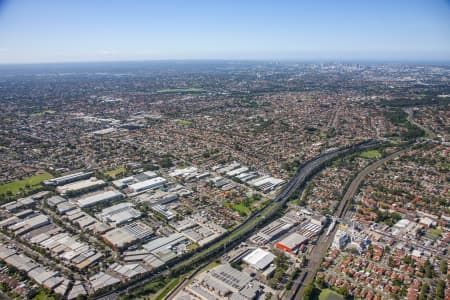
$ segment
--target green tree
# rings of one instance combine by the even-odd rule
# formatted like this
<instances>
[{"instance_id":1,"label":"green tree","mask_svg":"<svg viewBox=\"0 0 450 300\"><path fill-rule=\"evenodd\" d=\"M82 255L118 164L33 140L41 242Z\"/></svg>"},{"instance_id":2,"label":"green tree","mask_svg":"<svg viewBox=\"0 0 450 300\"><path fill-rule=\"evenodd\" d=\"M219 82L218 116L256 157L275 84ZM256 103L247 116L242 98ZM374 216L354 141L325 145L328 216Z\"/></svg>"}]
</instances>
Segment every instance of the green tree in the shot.
<instances>
[{"instance_id":1,"label":"green tree","mask_svg":"<svg viewBox=\"0 0 450 300\"><path fill-rule=\"evenodd\" d=\"M312 297L314 287L312 282L306 285L304 290L303 291L302 299L305 300L310 300Z\"/></svg>"},{"instance_id":2,"label":"green tree","mask_svg":"<svg viewBox=\"0 0 450 300\"><path fill-rule=\"evenodd\" d=\"M424 271L425 277L430 278L434 277L433 276L433 267L431 265L430 261L427 259L424 265Z\"/></svg>"},{"instance_id":3,"label":"green tree","mask_svg":"<svg viewBox=\"0 0 450 300\"><path fill-rule=\"evenodd\" d=\"M427 298L427 296L429 288L427 284L425 283L423 283L421 287L421 288L419 296L419 300L426 300Z\"/></svg>"},{"instance_id":4,"label":"green tree","mask_svg":"<svg viewBox=\"0 0 450 300\"><path fill-rule=\"evenodd\" d=\"M317 276L316 283L320 289L324 289L325 287L325 282L323 276L319 276L318 278Z\"/></svg>"},{"instance_id":5,"label":"green tree","mask_svg":"<svg viewBox=\"0 0 450 300\"><path fill-rule=\"evenodd\" d=\"M346 299L350 296L348 289L344 287L341 287L336 291L340 294Z\"/></svg>"},{"instance_id":6,"label":"green tree","mask_svg":"<svg viewBox=\"0 0 450 300\"><path fill-rule=\"evenodd\" d=\"M445 281L443 280L439 280L437 286L436 291L436 295L438 299L444 299L445 297Z\"/></svg>"},{"instance_id":7,"label":"green tree","mask_svg":"<svg viewBox=\"0 0 450 300\"><path fill-rule=\"evenodd\" d=\"M444 258L441 262L440 267L441 273L444 275L446 275L448 271L448 261L445 259Z\"/></svg>"},{"instance_id":8,"label":"green tree","mask_svg":"<svg viewBox=\"0 0 450 300\"><path fill-rule=\"evenodd\" d=\"M392 256L389 256L388 261L388 266L392 268L393 266L394 268L394 261Z\"/></svg>"}]
</instances>

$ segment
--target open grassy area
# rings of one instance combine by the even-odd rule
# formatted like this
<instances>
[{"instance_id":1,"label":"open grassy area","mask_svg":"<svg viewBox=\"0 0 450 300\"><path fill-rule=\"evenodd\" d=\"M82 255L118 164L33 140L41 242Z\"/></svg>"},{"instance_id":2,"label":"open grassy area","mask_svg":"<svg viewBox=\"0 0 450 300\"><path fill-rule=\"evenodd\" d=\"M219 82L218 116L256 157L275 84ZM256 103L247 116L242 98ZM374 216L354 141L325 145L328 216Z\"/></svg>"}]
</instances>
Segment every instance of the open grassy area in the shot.
<instances>
[{"instance_id":1,"label":"open grassy area","mask_svg":"<svg viewBox=\"0 0 450 300\"><path fill-rule=\"evenodd\" d=\"M189 251L192 251L198 248L199 247L198 244L194 243L191 244L187 247Z\"/></svg>"},{"instance_id":2,"label":"open grassy area","mask_svg":"<svg viewBox=\"0 0 450 300\"><path fill-rule=\"evenodd\" d=\"M190 126L194 123L190 120L182 119L180 119L176 121L177 125L182 126Z\"/></svg>"},{"instance_id":3,"label":"open grassy area","mask_svg":"<svg viewBox=\"0 0 450 300\"><path fill-rule=\"evenodd\" d=\"M121 166L123 167L119 167L115 169L104 172L105 175L108 176L112 177L114 179L119 175L125 173L125 167Z\"/></svg>"},{"instance_id":4,"label":"open grassy area","mask_svg":"<svg viewBox=\"0 0 450 300\"><path fill-rule=\"evenodd\" d=\"M220 265L220 262L217 260L215 260L213 261L204 267L198 272L199 274L204 272L208 270L210 270L219 265Z\"/></svg>"},{"instance_id":5,"label":"open grassy area","mask_svg":"<svg viewBox=\"0 0 450 300\"><path fill-rule=\"evenodd\" d=\"M31 114L31 116L42 116L48 114L53 114L57 112L53 110L44 110L46 111L36 112Z\"/></svg>"},{"instance_id":6,"label":"open grassy area","mask_svg":"<svg viewBox=\"0 0 450 300\"><path fill-rule=\"evenodd\" d=\"M241 215L250 215L251 213L251 212L250 208L246 206L243 202L242 202L235 204L230 207L235 211L236 211Z\"/></svg>"},{"instance_id":7,"label":"open grassy area","mask_svg":"<svg viewBox=\"0 0 450 300\"><path fill-rule=\"evenodd\" d=\"M337 293L330 289L326 289L322 290L319 296L319 300L343 300L343 297Z\"/></svg>"},{"instance_id":8,"label":"open grassy area","mask_svg":"<svg viewBox=\"0 0 450 300\"><path fill-rule=\"evenodd\" d=\"M55 298L46 291L45 290L41 290L38 294L33 297L32 300L54 300Z\"/></svg>"},{"instance_id":9,"label":"open grassy area","mask_svg":"<svg viewBox=\"0 0 450 300\"><path fill-rule=\"evenodd\" d=\"M438 228L431 228L433 229L429 229L426 233L425 236L433 240L435 240L441 236L442 232L442 230Z\"/></svg>"},{"instance_id":10,"label":"open grassy area","mask_svg":"<svg viewBox=\"0 0 450 300\"><path fill-rule=\"evenodd\" d=\"M368 150L370 151L366 151L359 154L360 157L368 159L376 158L381 157L381 153L377 150Z\"/></svg>"},{"instance_id":11,"label":"open grassy area","mask_svg":"<svg viewBox=\"0 0 450 300\"><path fill-rule=\"evenodd\" d=\"M157 296L155 299L156 300L163 300L169 292L171 292L176 286L180 281L180 278L176 278L169 282L169 283Z\"/></svg>"},{"instance_id":12,"label":"open grassy area","mask_svg":"<svg viewBox=\"0 0 450 300\"><path fill-rule=\"evenodd\" d=\"M171 88L167 89L162 89L155 91L158 93L193 93L202 92L205 90L202 88Z\"/></svg>"},{"instance_id":13,"label":"open grassy area","mask_svg":"<svg viewBox=\"0 0 450 300\"><path fill-rule=\"evenodd\" d=\"M54 177L49 173L44 171L32 176L26 178L22 180L18 180L7 184L0 185L0 194L4 194L7 195L9 191L15 196L21 189L27 194L42 187L41 183L45 180L49 179Z\"/></svg>"}]
</instances>

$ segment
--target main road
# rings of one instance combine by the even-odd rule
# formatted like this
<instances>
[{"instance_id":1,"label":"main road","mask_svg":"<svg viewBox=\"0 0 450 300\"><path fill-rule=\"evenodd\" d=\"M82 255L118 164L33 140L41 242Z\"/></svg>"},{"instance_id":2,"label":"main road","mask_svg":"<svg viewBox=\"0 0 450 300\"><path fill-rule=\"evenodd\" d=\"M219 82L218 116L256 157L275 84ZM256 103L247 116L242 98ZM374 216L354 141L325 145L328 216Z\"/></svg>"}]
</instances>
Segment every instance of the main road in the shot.
<instances>
[{"instance_id":1,"label":"main road","mask_svg":"<svg viewBox=\"0 0 450 300\"><path fill-rule=\"evenodd\" d=\"M326 152L311 160L304 163L293 177L278 195L271 201L243 223L218 240L214 241L210 244L202 247L195 252L179 258L165 266L165 270L158 270L155 272L150 272L138 279L124 283L113 292L107 292L96 299L116 299L121 295L128 294L160 276L166 277L172 274L178 274L185 273L197 265L213 259L225 252L227 248L235 246L246 238L258 228L269 222L290 198L295 191L305 184L305 183L312 175L316 173L327 163L340 156L348 154L357 151L364 151L380 144L378 141L370 141Z\"/></svg>"}]
</instances>

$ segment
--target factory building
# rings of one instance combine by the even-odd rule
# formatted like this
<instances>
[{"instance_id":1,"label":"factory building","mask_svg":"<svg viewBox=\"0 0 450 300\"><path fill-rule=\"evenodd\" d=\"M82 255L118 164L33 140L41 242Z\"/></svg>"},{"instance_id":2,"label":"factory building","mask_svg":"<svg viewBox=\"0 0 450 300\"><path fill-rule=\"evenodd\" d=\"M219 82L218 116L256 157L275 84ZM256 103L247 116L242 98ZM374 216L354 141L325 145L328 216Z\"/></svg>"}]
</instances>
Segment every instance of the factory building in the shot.
<instances>
[{"instance_id":1,"label":"factory building","mask_svg":"<svg viewBox=\"0 0 450 300\"><path fill-rule=\"evenodd\" d=\"M30 197L25 197L27 198L22 198L15 201L12 201L7 203L0 206L0 208L4 209L10 212L14 212L19 210L23 208L31 207L32 206L36 203L34 199Z\"/></svg>"},{"instance_id":2,"label":"factory building","mask_svg":"<svg viewBox=\"0 0 450 300\"><path fill-rule=\"evenodd\" d=\"M4 259L5 262L9 265L13 266L19 270L23 271L28 272L38 267L39 266L35 261L28 257L24 255L20 254L14 254Z\"/></svg>"},{"instance_id":3,"label":"factory building","mask_svg":"<svg viewBox=\"0 0 450 300\"><path fill-rule=\"evenodd\" d=\"M88 197L82 198L76 201L77 205L81 208L84 208L92 206L97 204L101 202L117 200L122 198L123 194L115 190L109 190L111 191L107 191L93 195Z\"/></svg>"},{"instance_id":4,"label":"factory building","mask_svg":"<svg viewBox=\"0 0 450 300\"><path fill-rule=\"evenodd\" d=\"M76 193L81 192L85 190L92 189L106 184L103 180L96 179L95 177L91 177L91 178L74 182L59 186L56 189L57 192L62 195L65 195L69 193Z\"/></svg>"},{"instance_id":5,"label":"factory building","mask_svg":"<svg viewBox=\"0 0 450 300\"><path fill-rule=\"evenodd\" d=\"M269 176L264 176L257 178L250 181L249 182L250 185L264 192L265 193L269 192L284 184L286 180L276 178Z\"/></svg>"},{"instance_id":6,"label":"factory building","mask_svg":"<svg viewBox=\"0 0 450 300\"><path fill-rule=\"evenodd\" d=\"M292 253L296 253L301 244L305 243L308 239L302 235L298 233L292 233L275 244L276 247L282 250Z\"/></svg>"},{"instance_id":7,"label":"factory building","mask_svg":"<svg viewBox=\"0 0 450 300\"><path fill-rule=\"evenodd\" d=\"M176 213L168 208L166 207L168 206L164 205L157 204L157 205L150 206L152 210L160 215L169 221L173 219L176 215Z\"/></svg>"},{"instance_id":8,"label":"factory building","mask_svg":"<svg viewBox=\"0 0 450 300\"><path fill-rule=\"evenodd\" d=\"M197 175L196 174L196 179L199 180L205 179L211 176L212 175L208 172L204 172L204 173Z\"/></svg>"},{"instance_id":9,"label":"factory building","mask_svg":"<svg viewBox=\"0 0 450 300\"><path fill-rule=\"evenodd\" d=\"M119 228L112 229L112 230L102 235L102 239L107 243L117 249L121 249L138 241L145 241L151 238L154 234L151 228L147 225L141 222L135 222Z\"/></svg>"},{"instance_id":10,"label":"factory building","mask_svg":"<svg viewBox=\"0 0 450 300\"><path fill-rule=\"evenodd\" d=\"M55 207L59 204L67 201L66 199L60 196L56 195L51 197L46 200L48 205L51 207Z\"/></svg>"},{"instance_id":11,"label":"factory building","mask_svg":"<svg viewBox=\"0 0 450 300\"><path fill-rule=\"evenodd\" d=\"M129 186L130 190L135 193L147 190L149 189L153 189L158 188L162 186L167 182L165 178L160 177L156 177L151 179L136 183Z\"/></svg>"},{"instance_id":12,"label":"factory building","mask_svg":"<svg viewBox=\"0 0 450 300\"><path fill-rule=\"evenodd\" d=\"M116 274L122 278L126 280L130 279L138 275L143 274L147 272L147 270L139 264L134 263L130 264L125 264L113 263L109 268L110 272Z\"/></svg>"},{"instance_id":13,"label":"factory building","mask_svg":"<svg viewBox=\"0 0 450 300\"><path fill-rule=\"evenodd\" d=\"M120 189L123 189L135 183L141 182L154 178L158 176L155 172L151 171L147 171L142 173L124 178L112 181L113 185Z\"/></svg>"},{"instance_id":14,"label":"factory building","mask_svg":"<svg viewBox=\"0 0 450 300\"><path fill-rule=\"evenodd\" d=\"M178 233L174 233L166 237L161 237L153 240L143 245L143 248L163 262L167 262L178 256L183 251L178 251L177 247L180 245L184 246L189 243L186 238L182 234ZM184 249L186 247L180 247Z\"/></svg>"},{"instance_id":15,"label":"factory building","mask_svg":"<svg viewBox=\"0 0 450 300\"><path fill-rule=\"evenodd\" d=\"M121 280L103 272L100 272L88 279L91 287L93 291L97 291L101 289L118 283L122 281Z\"/></svg>"},{"instance_id":16,"label":"factory building","mask_svg":"<svg viewBox=\"0 0 450 300\"><path fill-rule=\"evenodd\" d=\"M15 235L21 235L26 233L30 231L41 227L50 224L50 221L47 215L39 214L35 216L16 223L8 227L9 230L13 231Z\"/></svg>"},{"instance_id":17,"label":"factory building","mask_svg":"<svg viewBox=\"0 0 450 300\"><path fill-rule=\"evenodd\" d=\"M172 177L183 177L185 178L192 175L197 176L198 174L197 175L198 168L194 167L187 167L189 168L180 169L176 169L169 174Z\"/></svg>"},{"instance_id":18,"label":"factory building","mask_svg":"<svg viewBox=\"0 0 450 300\"><path fill-rule=\"evenodd\" d=\"M213 299L217 298L217 294L222 299L256 299L260 293L260 289L261 283L254 280L249 274L235 269L228 265L219 265L209 271L203 279L202 286L190 286L189 291L195 295L202 299Z\"/></svg>"},{"instance_id":19,"label":"factory building","mask_svg":"<svg viewBox=\"0 0 450 300\"><path fill-rule=\"evenodd\" d=\"M89 178L93 173L94 172L79 172L71 174L60 177L49 179L42 182L46 185L53 185L57 186L61 185L66 184L80 180Z\"/></svg>"},{"instance_id":20,"label":"factory building","mask_svg":"<svg viewBox=\"0 0 450 300\"><path fill-rule=\"evenodd\" d=\"M250 238L250 241L258 245L263 245L268 243L278 238L285 233L294 226L294 224L282 218L273 222L266 226L257 233Z\"/></svg>"},{"instance_id":21,"label":"factory building","mask_svg":"<svg viewBox=\"0 0 450 300\"><path fill-rule=\"evenodd\" d=\"M239 168L237 168L237 169L226 172L226 175L230 177L233 177L241 174L242 173L246 172L250 169L247 167L243 166Z\"/></svg>"},{"instance_id":22,"label":"factory building","mask_svg":"<svg viewBox=\"0 0 450 300\"><path fill-rule=\"evenodd\" d=\"M152 193L145 193L141 194L136 197L136 201L140 203L155 204L166 204L174 201L178 199L179 195L176 193L157 190L156 192Z\"/></svg>"},{"instance_id":23,"label":"factory building","mask_svg":"<svg viewBox=\"0 0 450 300\"><path fill-rule=\"evenodd\" d=\"M56 211L60 214L65 214L70 211L76 209L76 206L73 204L67 201L65 201L56 205Z\"/></svg>"},{"instance_id":24,"label":"factory building","mask_svg":"<svg viewBox=\"0 0 450 300\"><path fill-rule=\"evenodd\" d=\"M253 268L257 270L263 270L267 268L273 261L276 256L270 252L267 251L260 248L257 248L243 258L244 263L245 262Z\"/></svg>"},{"instance_id":25,"label":"factory building","mask_svg":"<svg viewBox=\"0 0 450 300\"><path fill-rule=\"evenodd\" d=\"M236 178L242 181L242 182L246 182L251 180L259 176L257 174L256 172L245 172L236 176Z\"/></svg>"},{"instance_id":26,"label":"factory building","mask_svg":"<svg viewBox=\"0 0 450 300\"><path fill-rule=\"evenodd\" d=\"M230 163L230 164L223 167L216 169L214 166L213 168L216 172L220 174L224 174L237 168L240 167L240 163L236 162L235 162Z\"/></svg>"},{"instance_id":27,"label":"factory building","mask_svg":"<svg viewBox=\"0 0 450 300\"><path fill-rule=\"evenodd\" d=\"M132 204L128 202L123 202L125 203L120 203L107 208L103 209L101 213L98 214L98 218L104 222L111 223L115 225L119 225L130 221L139 218L141 215L140 211L134 209Z\"/></svg>"}]
</instances>

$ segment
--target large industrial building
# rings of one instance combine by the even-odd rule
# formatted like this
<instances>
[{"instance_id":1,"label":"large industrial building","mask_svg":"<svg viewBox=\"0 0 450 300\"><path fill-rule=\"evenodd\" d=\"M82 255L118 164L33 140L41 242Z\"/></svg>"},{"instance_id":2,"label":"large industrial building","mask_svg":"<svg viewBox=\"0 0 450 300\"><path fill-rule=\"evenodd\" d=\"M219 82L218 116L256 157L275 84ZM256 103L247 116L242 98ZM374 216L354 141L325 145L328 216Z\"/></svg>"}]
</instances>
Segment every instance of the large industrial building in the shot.
<instances>
[{"instance_id":1,"label":"large industrial building","mask_svg":"<svg viewBox=\"0 0 450 300\"><path fill-rule=\"evenodd\" d=\"M263 270L269 266L272 262L276 256L270 252L267 251L260 248L257 248L243 258L243 261L250 265L253 268L257 270Z\"/></svg>"},{"instance_id":2,"label":"large industrial building","mask_svg":"<svg viewBox=\"0 0 450 300\"><path fill-rule=\"evenodd\" d=\"M276 239L286 232L295 225L284 218L282 218L273 222L266 226L257 233L250 238L250 241L258 245L263 245L268 243Z\"/></svg>"},{"instance_id":3,"label":"large industrial building","mask_svg":"<svg viewBox=\"0 0 450 300\"><path fill-rule=\"evenodd\" d=\"M54 185L56 186L66 184L83 179L85 179L89 177L94 173L92 172L79 172L71 174L60 177L49 179L42 182L46 185Z\"/></svg>"},{"instance_id":4,"label":"large industrial building","mask_svg":"<svg viewBox=\"0 0 450 300\"><path fill-rule=\"evenodd\" d=\"M161 205L157 204L157 205L150 206L152 210L157 213L164 218L169 221L175 218L176 214L177 213L171 210L165 205Z\"/></svg>"},{"instance_id":5,"label":"large industrial building","mask_svg":"<svg viewBox=\"0 0 450 300\"><path fill-rule=\"evenodd\" d=\"M8 229L14 232L15 235L21 235L26 233L30 231L41 227L50 224L50 219L45 215L41 214L37 214L37 215L21 221L9 226Z\"/></svg>"},{"instance_id":6,"label":"large industrial building","mask_svg":"<svg viewBox=\"0 0 450 300\"><path fill-rule=\"evenodd\" d=\"M143 248L162 261L166 262L178 256L181 251L177 251L177 247L180 245L184 245L188 244L187 238L183 235L179 233L174 233L169 236L165 237L161 237L153 240L143 245Z\"/></svg>"},{"instance_id":7,"label":"large industrial building","mask_svg":"<svg viewBox=\"0 0 450 300\"><path fill-rule=\"evenodd\" d=\"M80 199L76 201L78 206L81 208L84 208L92 206L97 204L101 202L117 200L122 198L123 194L115 190L111 190L99 193L98 193L94 195L83 198Z\"/></svg>"},{"instance_id":8,"label":"large industrial building","mask_svg":"<svg viewBox=\"0 0 450 300\"><path fill-rule=\"evenodd\" d=\"M199 174L197 174L198 168L194 167L190 167L186 168L173 170L169 175L173 177L183 177L185 178L191 176L195 176Z\"/></svg>"},{"instance_id":9,"label":"large industrial building","mask_svg":"<svg viewBox=\"0 0 450 300\"><path fill-rule=\"evenodd\" d=\"M276 178L269 176L262 176L264 177L257 178L249 182L250 185L266 193L271 191L284 184L286 180Z\"/></svg>"},{"instance_id":10,"label":"large industrial building","mask_svg":"<svg viewBox=\"0 0 450 300\"><path fill-rule=\"evenodd\" d=\"M136 197L136 201L140 203L155 204L166 204L174 201L178 199L179 195L176 193L157 190L153 193L143 193Z\"/></svg>"},{"instance_id":11,"label":"large industrial building","mask_svg":"<svg viewBox=\"0 0 450 300\"><path fill-rule=\"evenodd\" d=\"M75 192L80 192L84 190L91 189L100 186L105 185L105 181L97 179L98 178L92 177L91 178L74 182L59 186L56 189L57 192L62 195L65 195L72 192L77 193Z\"/></svg>"},{"instance_id":12,"label":"large industrial building","mask_svg":"<svg viewBox=\"0 0 450 300\"><path fill-rule=\"evenodd\" d=\"M107 208L103 209L101 213L98 214L99 219L107 223L111 223L115 225L119 225L130 221L139 218L141 215L140 211L134 209L132 204L128 202L123 202L125 203L120 203Z\"/></svg>"},{"instance_id":13,"label":"large industrial building","mask_svg":"<svg viewBox=\"0 0 450 300\"><path fill-rule=\"evenodd\" d=\"M133 192L135 193L147 190L152 189L158 188L162 186L167 182L165 178L160 177L156 177L151 179L140 182L130 185L129 184L129 189Z\"/></svg>"},{"instance_id":14,"label":"large industrial building","mask_svg":"<svg viewBox=\"0 0 450 300\"><path fill-rule=\"evenodd\" d=\"M216 166L212 168L213 170L220 174L224 174L237 168L240 167L240 163L236 162L233 162L225 166Z\"/></svg>"},{"instance_id":15,"label":"large industrial building","mask_svg":"<svg viewBox=\"0 0 450 300\"><path fill-rule=\"evenodd\" d=\"M275 244L276 247L291 253L296 253L301 244L305 243L308 239L302 235L298 233L294 232L295 233L292 233Z\"/></svg>"},{"instance_id":16,"label":"large industrial building","mask_svg":"<svg viewBox=\"0 0 450 300\"><path fill-rule=\"evenodd\" d=\"M256 299L261 292L261 283L253 279L249 274L235 269L228 265L220 265L207 272L202 281L201 286L195 285L189 286L188 291L201 299L246 299Z\"/></svg>"},{"instance_id":17,"label":"large industrial building","mask_svg":"<svg viewBox=\"0 0 450 300\"><path fill-rule=\"evenodd\" d=\"M14 212L20 210L20 209L33 206L36 202L33 198L29 197L25 197L27 198L21 198L15 201L12 201L7 203L0 206L0 208L7 210L9 212Z\"/></svg>"},{"instance_id":18,"label":"large industrial building","mask_svg":"<svg viewBox=\"0 0 450 300\"><path fill-rule=\"evenodd\" d=\"M135 222L119 228L112 229L112 230L102 235L102 239L107 243L111 245L116 249L120 249L132 244L138 241L144 241L149 239L154 235L153 230L147 225L141 222Z\"/></svg>"},{"instance_id":19,"label":"large industrial building","mask_svg":"<svg viewBox=\"0 0 450 300\"><path fill-rule=\"evenodd\" d=\"M114 186L115 186L120 189L124 189L130 185L140 182L141 182L154 178L158 176L155 172L151 171L147 171L142 173L124 178L119 179L112 182Z\"/></svg>"}]
</instances>

